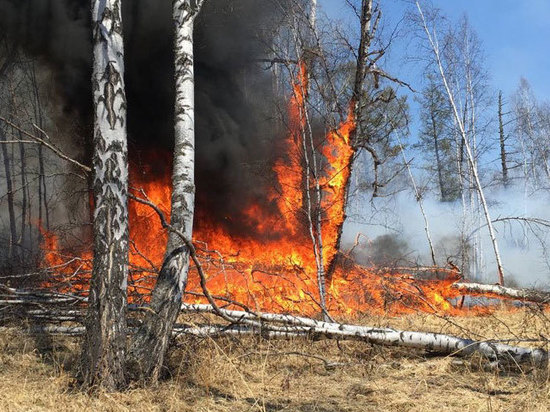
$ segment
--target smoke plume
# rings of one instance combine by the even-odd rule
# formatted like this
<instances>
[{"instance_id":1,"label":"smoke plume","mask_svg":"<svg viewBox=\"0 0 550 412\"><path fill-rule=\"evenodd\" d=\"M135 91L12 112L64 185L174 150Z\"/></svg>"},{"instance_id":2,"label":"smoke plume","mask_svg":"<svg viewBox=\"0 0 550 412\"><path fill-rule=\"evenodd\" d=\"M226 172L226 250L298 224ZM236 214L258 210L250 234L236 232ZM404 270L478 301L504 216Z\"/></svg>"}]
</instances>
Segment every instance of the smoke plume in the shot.
<instances>
[{"instance_id":1,"label":"smoke plume","mask_svg":"<svg viewBox=\"0 0 550 412\"><path fill-rule=\"evenodd\" d=\"M238 216L243 204L261 196L261 188L265 184L265 176L274 138L274 125L268 114L268 102L272 101L270 78L257 62L264 54L262 35L276 25L281 7L268 0L217 0L206 2L195 24L196 128L196 172L198 209L227 223L226 216ZM37 68L53 72L56 96L51 97L60 103L54 113L49 113L58 128L69 118L77 122L90 140L92 119L91 74L92 53L89 0L0 0L0 38L36 59ZM123 6L126 70L125 75L128 105L128 131L131 162L141 167L156 158L151 152L170 152L173 142L173 30L171 1L125 0ZM156 160L146 168L150 174L167 173L168 163ZM61 131L59 137L71 140L70 133ZM84 150L81 156L89 156L90 152Z\"/></svg>"}]
</instances>

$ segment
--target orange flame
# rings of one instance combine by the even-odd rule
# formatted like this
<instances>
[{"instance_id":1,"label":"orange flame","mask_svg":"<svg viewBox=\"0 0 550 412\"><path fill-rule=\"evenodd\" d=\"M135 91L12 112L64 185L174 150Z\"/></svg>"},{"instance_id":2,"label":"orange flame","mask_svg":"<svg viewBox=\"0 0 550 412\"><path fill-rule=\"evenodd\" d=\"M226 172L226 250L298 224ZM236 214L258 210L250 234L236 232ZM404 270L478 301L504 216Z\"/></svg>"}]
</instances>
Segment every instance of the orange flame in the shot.
<instances>
[{"instance_id":1,"label":"orange flame","mask_svg":"<svg viewBox=\"0 0 550 412\"><path fill-rule=\"evenodd\" d=\"M278 213L271 213L257 204L248 205L243 214L248 224L256 228L256 235L236 235L228 233L220 226L197 213L201 218L194 235L208 278L208 288L212 294L224 296L247 305L256 310L312 314L319 313L315 262L311 241L300 216L303 210L305 187L301 144L307 124L306 109L309 78L306 63L301 63L292 88L293 92L289 102L289 133L283 141L286 155L275 162L273 170L277 178L278 190L272 189L266 196L278 208ZM419 280L407 274L384 272L358 266L344 259L336 267L326 287L329 312L354 317L364 312L392 314L411 313L418 311L460 313L450 302L459 295L450 287L457 279L453 272L444 280ZM319 182L322 193L321 205L322 213L323 262L328 266L337 254L338 238L345 216L346 187L350 177L350 165L354 151L350 143L355 129L354 112L350 109L347 119L324 138L320 152L326 163ZM155 212L145 205L131 201L129 207L130 234L131 242L130 252L129 299L136 302L147 298L154 284L154 275L163 261L167 237ZM56 234L43 232L44 267L51 267L56 274L44 284L65 291L86 293L90 276L92 255L90 250L77 252L80 258L71 260L63 251ZM170 173L157 174L148 169L133 169L131 171L131 186L141 189L168 217L171 193ZM196 274L191 272L187 291L200 293L199 281ZM152 159L151 164L171 164L167 157ZM186 300L204 302L202 298L191 295Z\"/></svg>"}]
</instances>

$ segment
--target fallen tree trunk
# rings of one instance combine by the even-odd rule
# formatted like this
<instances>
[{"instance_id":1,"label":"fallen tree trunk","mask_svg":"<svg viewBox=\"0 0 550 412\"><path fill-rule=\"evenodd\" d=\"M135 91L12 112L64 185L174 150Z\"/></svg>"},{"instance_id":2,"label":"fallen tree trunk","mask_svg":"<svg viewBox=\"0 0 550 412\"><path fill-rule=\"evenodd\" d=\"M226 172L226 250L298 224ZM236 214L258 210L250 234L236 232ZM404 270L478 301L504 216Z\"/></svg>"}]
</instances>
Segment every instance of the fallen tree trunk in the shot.
<instances>
[{"instance_id":1,"label":"fallen tree trunk","mask_svg":"<svg viewBox=\"0 0 550 412\"><path fill-rule=\"evenodd\" d=\"M325 322L303 317L265 313L258 314L241 311L220 309L226 315L232 318L237 322L244 319L256 319L293 325L297 332L302 333L306 332L313 338L324 338L344 340L358 340L385 346L399 346L427 350L449 355L467 357L477 353L482 355L491 361L502 363L510 362L519 364L529 362L539 366L548 365L548 355L545 350L513 346L491 341L479 341L442 334L425 332L403 331L387 328L381 328ZM184 305L181 310L192 312L205 313L214 313L213 309L207 305ZM289 332L293 332L293 328L289 328Z\"/></svg>"},{"instance_id":2,"label":"fallen tree trunk","mask_svg":"<svg viewBox=\"0 0 550 412\"><path fill-rule=\"evenodd\" d=\"M550 292L531 289L518 289L492 284L483 284L471 282L455 282L450 287L463 295L479 296L489 298L515 300L543 304L550 304ZM60 305L65 304L79 306L87 304L87 297L71 294L55 292L45 289L30 290L22 289L16 289L0 284L0 306L44 304ZM139 310L139 306L130 304L128 307L129 311L135 310ZM415 268L397 268L404 270L412 271ZM420 270L432 270L431 266Z\"/></svg>"},{"instance_id":3,"label":"fallen tree trunk","mask_svg":"<svg viewBox=\"0 0 550 412\"><path fill-rule=\"evenodd\" d=\"M490 361L500 364L531 364L541 367L546 367L548 363L548 353L542 349L507 345L496 341L475 341L471 339L436 333L408 331L404 331L388 328L383 328L326 322L287 314L255 313L243 311L219 309L227 319L233 319L234 323L222 325L218 324L193 326L177 325L172 329L172 334L177 335L182 334L203 337L238 336L255 335L270 339L285 339L298 338L318 340L322 339L351 340L385 346L395 346L425 350L444 355L463 357L469 357L475 354L481 355ZM35 325L23 331L32 334L47 334L71 336L80 336L85 330L80 326L63 326ZM183 304L181 311L217 315L211 305L192 305ZM62 314L60 321L72 316L78 319L78 311ZM136 328L129 328L129 333L134 333Z\"/></svg>"},{"instance_id":4,"label":"fallen tree trunk","mask_svg":"<svg viewBox=\"0 0 550 412\"><path fill-rule=\"evenodd\" d=\"M237 323L229 325L201 325L197 326L175 325L172 331L173 335L189 335L204 338L210 338L228 336L241 336L256 335L266 339L294 339L298 338L315 340L328 339L333 339L341 341L350 340L385 346L394 346L426 350L446 356L468 357L478 354L484 357L491 362L500 365L512 365L529 364L539 367L546 367L548 363L548 355L545 350L536 348L528 348L508 345L493 341L479 341L443 334L424 332L404 331L387 328L379 328L364 326L329 323L306 318L272 314L260 314L258 318L264 320L271 319L275 322L288 324L285 329L279 328L271 330L268 322L261 327ZM80 326L33 326L23 331L32 335L45 334L71 336L81 336L84 332L84 328ZM185 307L186 311L209 313L213 313L212 309L208 312L207 305L193 305ZM239 315L242 319L254 317L258 319L255 315L245 312L223 310L227 316ZM129 333L134 333L137 328L129 328Z\"/></svg>"},{"instance_id":5,"label":"fallen tree trunk","mask_svg":"<svg viewBox=\"0 0 550 412\"><path fill-rule=\"evenodd\" d=\"M441 354L465 357L478 353L492 361L520 363L530 362L540 366L548 364L548 356L546 350L507 345L493 341L475 341L470 339L435 333L394 330L390 328L380 328L320 321L309 318L285 314L265 313L254 313L249 311L221 309L219 315L209 304L182 304L182 311L196 313L205 313L223 317L230 324L226 325L217 324L195 327L178 325L172 329L172 333L208 337L235 335L259 335L266 338L290 338L297 337L315 339L356 340L378 345L406 347L434 351ZM6 299L1 306L24 307L23 316L51 322L81 322L84 298L55 293L45 293L41 291L22 291L3 287ZM497 297L543 303L550 303L550 293L524 289L515 289L499 286L460 282L453 285L460 293L486 296L493 293ZM28 333L47 333L67 335L80 335L84 329L77 326L56 326L38 325L29 329ZM139 311L144 308L129 305L130 312ZM43 303L56 304L46 308Z\"/></svg>"},{"instance_id":6,"label":"fallen tree trunk","mask_svg":"<svg viewBox=\"0 0 550 412\"><path fill-rule=\"evenodd\" d=\"M502 298L537 303L546 304L550 303L550 292L541 291L533 289L516 289L494 284L493 285L474 283L458 282L451 285L451 287L464 295L476 295L486 297Z\"/></svg>"}]
</instances>

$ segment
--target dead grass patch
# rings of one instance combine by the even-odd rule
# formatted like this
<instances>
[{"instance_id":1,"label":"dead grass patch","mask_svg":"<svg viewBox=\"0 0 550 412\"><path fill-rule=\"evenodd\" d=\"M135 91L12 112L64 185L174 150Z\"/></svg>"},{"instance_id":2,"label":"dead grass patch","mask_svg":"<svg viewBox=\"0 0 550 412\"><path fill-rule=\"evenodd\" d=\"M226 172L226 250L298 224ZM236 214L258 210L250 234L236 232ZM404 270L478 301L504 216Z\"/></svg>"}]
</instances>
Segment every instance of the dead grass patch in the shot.
<instances>
[{"instance_id":1,"label":"dead grass patch","mask_svg":"<svg viewBox=\"0 0 550 412\"><path fill-rule=\"evenodd\" d=\"M242 339L179 339L168 359L168 378L155 387L134 386L122 393L101 393L92 397L74 388L74 376L78 362L78 340L73 338L57 338L42 342L4 330L0 335L0 410L5 411L77 411L327 411L424 411L428 410L505 411L516 410L545 411L550 409L550 396L547 371L523 370L505 371L492 369L482 359L460 360L456 358L431 356L425 352L373 346L357 342L313 341L296 340L268 341L253 337ZM549 336L549 322L544 312L529 310L512 312L500 311L489 316L453 318L449 319L423 314L398 318L366 317L359 321L364 324L456 334L477 339L504 338L522 340ZM542 342L525 342L529 346L540 346Z\"/></svg>"}]
</instances>

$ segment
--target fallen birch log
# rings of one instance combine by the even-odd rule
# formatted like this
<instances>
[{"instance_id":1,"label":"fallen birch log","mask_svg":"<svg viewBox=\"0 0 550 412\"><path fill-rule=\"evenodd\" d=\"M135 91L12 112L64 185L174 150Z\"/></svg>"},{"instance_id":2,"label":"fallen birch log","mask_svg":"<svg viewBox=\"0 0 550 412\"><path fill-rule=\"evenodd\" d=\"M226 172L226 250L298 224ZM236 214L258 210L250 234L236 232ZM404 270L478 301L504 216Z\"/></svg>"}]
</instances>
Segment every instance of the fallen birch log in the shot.
<instances>
[{"instance_id":1,"label":"fallen birch log","mask_svg":"<svg viewBox=\"0 0 550 412\"><path fill-rule=\"evenodd\" d=\"M0 304L34 303L47 304L45 303L58 304L69 303L78 304L87 302L87 298L85 297L75 295L56 292L45 289L18 289L6 286L7 285L0 284Z\"/></svg>"},{"instance_id":2,"label":"fallen birch log","mask_svg":"<svg viewBox=\"0 0 550 412\"><path fill-rule=\"evenodd\" d=\"M503 298L537 303L546 304L550 303L550 292L541 291L533 289L516 289L497 285L493 285L474 283L458 282L451 285L451 287L464 295L477 295L487 297Z\"/></svg>"},{"instance_id":3,"label":"fallen birch log","mask_svg":"<svg viewBox=\"0 0 550 412\"><path fill-rule=\"evenodd\" d=\"M288 315L260 314L265 320L273 315L280 321L287 323L293 317L299 326L287 326L286 330L271 330L268 323L261 328L245 324L188 326L184 325L176 325L173 330L173 335L189 335L204 338L211 338L227 336L247 336L254 335L269 339L293 339L297 338L319 340L323 339L350 340L385 346L394 346L432 351L442 355L462 357L469 357L475 354L481 355L494 364L511 365L529 364L539 367L548 367L548 355L545 350L536 348L528 348L508 345L493 341L479 341L442 334L425 332L403 331L387 328L377 328L365 326L338 324L333 324L306 318L294 317ZM24 333L35 334L44 334L70 336L81 336L85 330L83 326L32 326ZM226 311L226 316L233 316L237 311ZM304 320L311 324L308 328L301 324ZM250 316L246 311L240 314L242 318ZM201 313L207 313L206 308L200 308ZM130 328L128 332L133 333L136 328Z\"/></svg>"},{"instance_id":4,"label":"fallen birch log","mask_svg":"<svg viewBox=\"0 0 550 412\"><path fill-rule=\"evenodd\" d=\"M493 341L475 341L470 339L435 333L394 330L390 328L382 328L326 322L287 314L260 313L223 309L219 309L225 318L235 323L227 325L211 325L192 328L179 326L172 331L176 334L188 334L202 337L236 335L260 335L267 338L289 338L298 337L316 339L356 340L374 344L389 346L397 346L435 351L444 355L467 357L477 353L494 362L531 363L541 366L547 365L548 357L546 350L507 345ZM79 311L64 310L59 312L41 309L43 310L29 310L29 315L62 321L71 320L78 321ZM41 326L31 329L28 333L47 333L67 335L80 335L84 329L77 326ZM182 310L186 312L213 314L219 316L211 305L194 305L182 304ZM539 302L543 302L543 295L527 295L525 291L497 286L497 290L507 293L512 299L524 299L528 296L539 296ZM458 287L466 288L473 293L487 293L487 290L495 290L495 285L486 285L463 283L457 283ZM50 299L58 298L64 303L82 302L82 300L60 294L46 296L46 302L53 303ZM22 295L37 294L17 291L14 295L18 295L14 301L20 302ZM24 303L31 303L24 298ZM137 311L141 308L131 308Z\"/></svg>"},{"instance_id":5,"label":"fallen birch log","mask_svg":"<svg viewBox=\"0 0 550 412\"><path fill-rule=\"evenodd\" d=\"M285 332L277 331L263 330L247 325L209 325L195 326L175 325L172 331L172 336L178 336L183 334L193 336L204 338L211 338L227 336L236 336L257 335L267 339L274 339L279 338L288 339L298 337L306 338L310 335L305 332L301 332L297 331L293 332L289 331ZM85 333L85 326L56 326L50 325L46 326L38 325L33 326L19 330L26 334L33 335L81 336ZM18 329L15 327L0 327L0 332L13 331ZM138 328L128 328L128 333L132 334L136 332Z\"/></svg>"},{"instance_id":6,"label":"fallen birch log","mask_svg":"<svg viewBox=\"0 0 550 412\"><path fill-rule=\"evenodd\" d=\"M425 332L403 331L393 329L332 323L297 316L266 313L257 314L243 311L220 309L223 313L237 322L243 319L256 319L266 322L274 322L292 325L299 328L295 331L301 333L307 332L313 338L325 338L347 340L352 339L385 346L399 346L432 351L447 355L468 357L476 353L483 355L491 361L522 363L529 362L541 366L548 364L548 355L545 350L513 346L491 341L479 341L442 334ZM213 308L208 305L190 305L182 304L182 311L201 313L213 313ZM289 332L293 332L293 328L289 328Z\"/></svg>"}]
</instances>

